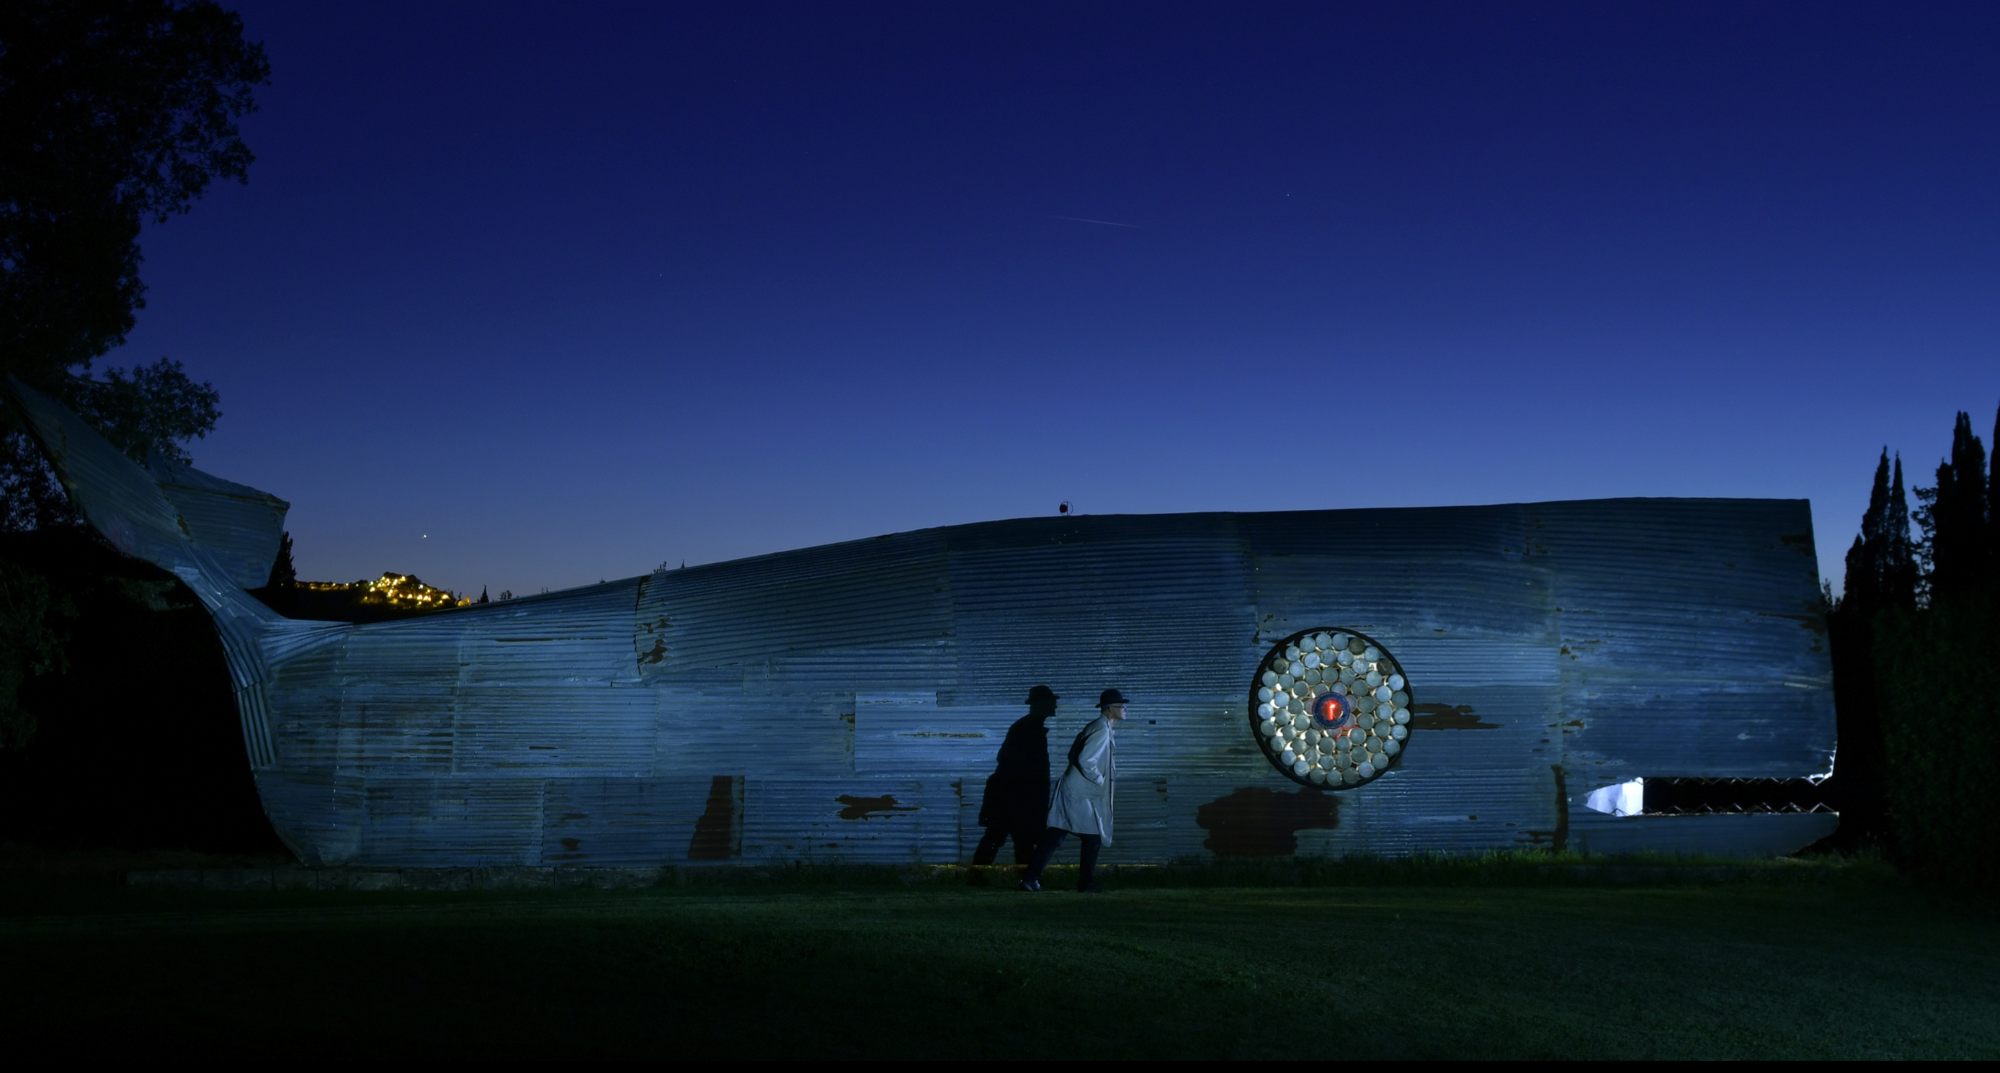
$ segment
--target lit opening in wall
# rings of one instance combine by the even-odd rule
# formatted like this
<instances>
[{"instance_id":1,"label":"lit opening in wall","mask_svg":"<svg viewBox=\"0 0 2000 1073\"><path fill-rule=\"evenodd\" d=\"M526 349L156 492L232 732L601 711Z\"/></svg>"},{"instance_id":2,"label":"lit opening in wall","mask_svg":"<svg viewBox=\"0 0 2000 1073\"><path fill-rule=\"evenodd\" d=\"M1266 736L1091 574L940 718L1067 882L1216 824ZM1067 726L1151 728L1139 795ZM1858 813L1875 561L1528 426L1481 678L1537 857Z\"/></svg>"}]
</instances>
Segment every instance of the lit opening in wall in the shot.
<instances>
[{"instance_id":1,"label":"lit opening in wall","mask_svg":"<svg viewBox=\"0 0 2000 1073\"><path fill-rule=\"evenodd\" d=\"M1615 816L1633 816L1643 813L1645 798L1645 780L1641 778L1628 782L1604 787L1590 792L1585 799L1586 808Z\"/></svg>"}]
</instances>

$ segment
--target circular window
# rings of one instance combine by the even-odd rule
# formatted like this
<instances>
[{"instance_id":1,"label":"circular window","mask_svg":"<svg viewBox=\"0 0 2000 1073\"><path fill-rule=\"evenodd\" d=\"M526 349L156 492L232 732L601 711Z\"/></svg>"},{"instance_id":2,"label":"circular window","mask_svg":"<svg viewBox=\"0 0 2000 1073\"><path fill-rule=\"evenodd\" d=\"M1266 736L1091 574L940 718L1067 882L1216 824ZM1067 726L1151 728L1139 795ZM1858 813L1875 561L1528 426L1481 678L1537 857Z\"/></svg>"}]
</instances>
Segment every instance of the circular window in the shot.
<instances>
[{"instance_id":1,"label":"circular window","mask_svg":"<svg viewBox=\"0 0 2000 1073\"><path fill-rule=\"evenodd\" d=\"M1337 789L1360 785L1376 777L1399 761L1409 737L1410 690L1401 668L1379 643L1351 629L1325 628L1301 632L1274 646L1260 664L1251 684L1250 723L1262 748L1276 767L1297 782Z\"/></svg>"}]
</instances>

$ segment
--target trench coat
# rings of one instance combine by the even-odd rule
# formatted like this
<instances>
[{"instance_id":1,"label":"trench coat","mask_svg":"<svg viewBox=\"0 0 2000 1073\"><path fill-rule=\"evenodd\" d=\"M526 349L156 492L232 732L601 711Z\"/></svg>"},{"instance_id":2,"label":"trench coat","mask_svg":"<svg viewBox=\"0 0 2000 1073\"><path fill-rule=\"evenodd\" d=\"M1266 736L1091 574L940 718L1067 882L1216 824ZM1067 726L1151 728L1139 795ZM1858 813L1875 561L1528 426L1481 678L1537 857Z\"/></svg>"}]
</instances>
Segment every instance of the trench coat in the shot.
<instances>
[{"instance_id":1,"label":"trench coat","mask_svg":"<svg viewBox=\"0 0 2000 1073\"><path fill-rule=\"evenodd\" d=\"M1101 714L1079 732L1070 750L1068 764L1051 792L1047 825L1082 835L1098 835L1107 846L1112 843L1113 807L1115 783L1115 742L1112 724Z\"/></svg>"}]
</instances>

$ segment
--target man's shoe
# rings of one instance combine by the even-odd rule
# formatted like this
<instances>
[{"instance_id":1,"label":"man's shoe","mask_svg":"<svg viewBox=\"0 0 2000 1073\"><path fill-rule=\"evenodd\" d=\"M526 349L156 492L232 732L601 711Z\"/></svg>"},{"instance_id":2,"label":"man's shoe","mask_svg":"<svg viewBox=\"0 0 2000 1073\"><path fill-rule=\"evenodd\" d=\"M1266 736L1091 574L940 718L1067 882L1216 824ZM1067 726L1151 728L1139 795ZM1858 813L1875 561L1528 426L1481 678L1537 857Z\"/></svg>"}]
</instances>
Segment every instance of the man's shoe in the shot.
<instances>
[{"instance_id":1,"label":"man's shoe","mask_svg":"<svg viewBox=\"0 0 2000 1073\"><path fill-rule=\"evenodd\" d=\"M1087 886L1079 888L1078 893L1083 894L1102 894L1106 892L1097 884L1094 882Z\"/></svg>"},{"instance_id":2,"label":"man's shoe","mask_svg":"<svg viewBox=\"0 0 2000 1073\"><path fill-rule=\"evenodd\" d=\"M1041 891L1041 886L1038 880L1028 879L1024 879L1019 882L1019 887L1024 891L1033 893Z\"/></svg>"}]
</instances>

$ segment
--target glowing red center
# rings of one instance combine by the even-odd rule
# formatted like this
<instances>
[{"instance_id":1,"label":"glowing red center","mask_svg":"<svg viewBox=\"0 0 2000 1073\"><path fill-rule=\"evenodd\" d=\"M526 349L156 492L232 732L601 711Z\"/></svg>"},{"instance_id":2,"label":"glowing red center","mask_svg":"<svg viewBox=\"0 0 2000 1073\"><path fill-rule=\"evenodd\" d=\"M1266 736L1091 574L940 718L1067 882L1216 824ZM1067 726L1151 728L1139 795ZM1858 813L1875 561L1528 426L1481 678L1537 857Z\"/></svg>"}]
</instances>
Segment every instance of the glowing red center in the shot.
<instances>
[{"instance_id":1,"label":"glowing red center","mask_svg":"<svg viewBox=\"0 0 2000 1073\"><path fill-rule=\"evenodd\" d=\"M1355 725L1349 699L1341 694L1329 693L1316 698L1313 703L1312 716L1314 724L1323 731L1343 732Z\"/></svg>"}]
</instances>

